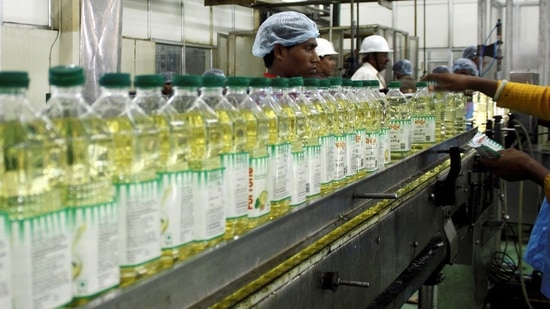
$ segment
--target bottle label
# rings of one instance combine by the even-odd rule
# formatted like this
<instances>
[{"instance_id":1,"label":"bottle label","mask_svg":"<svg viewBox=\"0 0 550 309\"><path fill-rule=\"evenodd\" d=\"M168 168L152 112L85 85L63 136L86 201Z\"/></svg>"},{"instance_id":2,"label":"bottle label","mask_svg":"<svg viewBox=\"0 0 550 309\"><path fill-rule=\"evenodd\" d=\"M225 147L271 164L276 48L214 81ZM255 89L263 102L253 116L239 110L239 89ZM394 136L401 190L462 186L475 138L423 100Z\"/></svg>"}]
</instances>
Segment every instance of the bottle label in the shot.
<instances>
[{"instance_id":1,"label":"bottle label","mask_svg":"<svg viewBox=\"0 0 550 309\"><path fill-rule=\"evenodd\" d=\"M346 134L346 147L347 145L346 152L346 177L350 177L356 175L357 171L357 161L358 151L355 132Z\"/></svg>"},{"instance_id":2,"label":"bottle label","mask_svg":"<svg viewBox=\"0 0 550 309\"><path fill-rule=\"evenodd\" d=\"M389 125L390 131L390 142L391 152L406 152L410 151L411 147L411 120L391 120Z\"/></svg>"},{"instance_id":3,"label":"bottle label","mask_svg":"<svg viewBox=\"0 0 550 309\"><path fill-rule=\"evenodd\" d=\"M222 163L225 169L224 174L224 201L226 208L226 219L234 219L247 216L248 210L248 181L249 157L248 153L244 152L243 153L225 154L222 155Z\"/></svg>"},{"instance_id":4,"label":"bottle label","mask_svg":"<svg viewBox=\"0 0 550 309\"><path fill-rule=\"evenodd\" d=\"M312 146L305 146L306 170L306 196L311 197L320 194L321 180L321 145L316 145Z\"/></svg>"},{"instance_id":5,"label":"bottle label","mask_svg":"<svg viewBox=\"0 0 550 309\"><path fill-rule=\"evenodd\" d=\"M424 116L412 116L412 143L414 144L435 143L435 116L426 115Z\"/></svg>"},{"instance_id":6,"label":"bottle label","mask_svg":"<svg viewBox=\"0 0 550 309\"><path fill-rule=\"evenodd\" d=\"M291 197L290 206L297 206L303 204L306 200L306 170L305 151L299 152L293 152L291 158L291 173L288 184Z\"/></svg>"},{"instance_id":7,"label":"bottle label","mask_svg":"<svg viewBox=\"0 0 550 309\"><path fill-rule=\"evenodd\" d=\"M193 183L194 189L194 216L195 222L194 226L195 238L196 241L208 241L223 236L226 226L224 198L223 194L224 190L223 185L224 173L223 169L215 169L207 171L198 171L194 172L194 179Z\"/></svg>"},{"instance_id":8,"label":"bottle label","mask_svg":"<svg viewBox=\"0 0 550 309\"><path fill-rule=\"evenodd\" d=\"M365 146L366 144L365 151L365 169L370 172L378 170L378 162L380 154L379 153L379 140L378 142L379 132L367 132L365 138Z\"/></svg>"},{"instance_id":9,"label":"bottle label","mask_svg":"<svg viewBox=\"0 0 550 309\"><path fill-rule=\"evenodd\" d=\"M113 202L81 207L68 208L70 226L72 233L72 237L73 297L80 298L90 298L104 291L116 286L120 283L120 277L118 253L119 252L118 219L117 205Z\"/></svg>"},{"instance_id":10,"label":"bottle label","mask_svg":"<svg viewBox=\"0 0 550 309\"><path fill-rule=\"evenodd\" d=\"M132 183L115 185L119 209L119 221L120 263L121 267L133 267L142 265L160 257L160 216L158 196L158 180L154 179L147 181Z\"/></svg>"},{"instance_id":11,"label":"bottle label","mask_svg":"<svg viewBox=\"0 0 550 309\"><path fill-rule=\"evenodd\" d=\"M365 145L366 137L366 130L364 129L359 129L355 131L356 133L356 137L357 159L357 171L364 171L366 168L366 143Z\"/></svg>"},{"instance_id":12,"label":"bottle label","mask_svg":"<svg viewBox=\"0 0 550 309\"><path fill-rule=\"evenodd\" d=\"M332 135L328 135L326 136L320 137L321 153L320 159L321 161L321 185L329 184L333 181L334 177L334 146L333 148L335 137Z\"/></svg>"},{"instance_id":13,"label":"bottle label","mask_svg":"<svg viewBox=\"0 0 550 309\"><path fill-rule=\"evenodd\" d=\"M12 308L12 298L11 271L11 250L10 242L11 233L10 235L8 216L0 212L0 308Z\"/></svg>"},{"instance_id":14,"label":"bottle label","mask_svg":"<svg viewBox=\"0 0 550 309\"><path fill-rule=\"evenodd\" d=\"M14 308L57 308L69 303L72 298L72 278L73 273L71 255L70 233L66 209L31 218L11 221L12 245L12 269L17 270L19 275L12 277L12 285Z\"/></svg>"},{"instance_id":15,"label":"bottle label","mask_svg":"<svg viewBox=\"0 0 550 309\"><path fill-rule=\"evenodd\" d=\"M161 181L160 183L161 191L160 197L161 249L170 249L177 248L192 242L194 239L194 225L193 208L194 204L193 185L193 172L189 171L171 173L159 173Z\"/></svg>"},{"instance_id":16,"label":"bottle label","mask_svg":"<svg viewBox=\"0 0 550 309\"><path fill-rule=\"evenodd\" d=\"M268 194L267 188L268 156L264 156L266 157L250 158L248 178L249 182L248 203L248 214L249 218L258 218L270 213L270 198Z\"/></svg>"},{"instance_id":17,"label":"bottle label","mask_svg":"<svg viewBox=\"0 0 550 309\"><path fill-rule=\"evenodd\" d=\"M347 157L346 142L347 140L346 135L336 135L335 138L335 154L334 158L335 166L334 170L335 174L335 181L339 181L343 180L346 176L346 163Z\"/></svg>"},{"instance_id":18,"label":"bottle label","mask_svg":"<svg viewBox=\"0 0 550 309\"><path fill-rule=\"evenodd\" d=\"M279 202L290 198L290 193L288 190L288 167L291 155L291 143L282 143L284 144L270 145L268 146L269 156L268 181L268 195L270 196L271 202Z\"/></svg>"}]
</instances>

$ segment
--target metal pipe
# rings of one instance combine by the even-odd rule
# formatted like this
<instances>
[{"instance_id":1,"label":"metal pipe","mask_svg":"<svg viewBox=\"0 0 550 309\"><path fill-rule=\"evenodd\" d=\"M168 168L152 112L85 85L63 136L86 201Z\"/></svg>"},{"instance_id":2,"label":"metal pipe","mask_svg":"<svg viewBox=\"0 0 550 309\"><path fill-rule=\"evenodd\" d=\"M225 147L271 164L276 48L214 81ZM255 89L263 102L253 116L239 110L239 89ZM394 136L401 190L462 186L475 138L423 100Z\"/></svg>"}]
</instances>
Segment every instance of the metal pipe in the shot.
<instances>
[{"instance_id":1,"label":"metal pipe","mask_svg":"<svg viewBox=\"0 0 550 309\"><path fill-rule=\"evenodd\" d=\"M512 70L512 63L513 51L511 43L512 41L514 31L513 30L514 10L513 8L514 4L514 0L506 0L506 15L505 24L504 43L509 43L510 48L504 48L504 71L503 78L509 79L509 74Z\"/></svg>"},{"instance_id":2,"label":"metal pipe","mask_svg":"<svg viewBox=\"0 0 550 309\"><path fill-rule=\"evenodd\" d=\"M549 1L545 0L540 0L539 17L539 38L538 61L540 76L540 85L547 85L550 80L549 73L548 65L550 65L550 56L548 52L550 49L550 42L548 32L548 28L550 25L550 20L548 14L550 7Z\"/></svg>"}]
</instances>

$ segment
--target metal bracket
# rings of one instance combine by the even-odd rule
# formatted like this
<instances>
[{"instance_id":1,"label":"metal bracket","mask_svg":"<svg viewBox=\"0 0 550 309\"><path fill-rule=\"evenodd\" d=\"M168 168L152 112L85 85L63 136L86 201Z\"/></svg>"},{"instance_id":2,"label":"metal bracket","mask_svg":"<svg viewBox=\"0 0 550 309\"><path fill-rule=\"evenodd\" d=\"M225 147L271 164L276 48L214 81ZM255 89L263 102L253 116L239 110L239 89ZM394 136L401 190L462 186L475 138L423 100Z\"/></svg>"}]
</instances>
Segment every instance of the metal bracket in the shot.
<instances>
[{"instance_id":1,"label":"metal bracket","mask_svg":"<svg viewBox=\"0 0 550 309\"><path fill-rule=\"evenodd\" d=\"M448 152L450 156L451 163L449 172L445 180L439 180L435 183L433 193L433 198L436 206L450 205L454 205L456 201L456 180L460 174L461 168L461 158L460 154L462 151L462 149L458 147L450 147Z\"/></svg>"},{"instance_id":2,"label":"metal bracket","mask_svg":"<svg viewBox=\"0 0 550 309\"><path fill-rule=\"evenodd\" d=\"M325 289L331 290L334 292L336 291L339 285L362 287L366 288L370 287L370 283L368 282L353 281L345 280L341 280L339 276L339 272L324 272L322 275L322 288Z\"/></svg>"}]
</instances>

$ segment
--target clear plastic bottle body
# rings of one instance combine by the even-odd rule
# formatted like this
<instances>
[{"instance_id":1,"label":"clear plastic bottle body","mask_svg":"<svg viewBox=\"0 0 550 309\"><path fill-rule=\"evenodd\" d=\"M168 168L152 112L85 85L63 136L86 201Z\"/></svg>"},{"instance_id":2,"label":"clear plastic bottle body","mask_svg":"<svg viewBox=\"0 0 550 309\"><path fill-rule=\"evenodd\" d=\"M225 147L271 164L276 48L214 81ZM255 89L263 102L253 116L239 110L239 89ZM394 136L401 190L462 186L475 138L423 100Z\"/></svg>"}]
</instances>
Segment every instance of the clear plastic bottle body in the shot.
<instances>
[{"instance_id":1,"label":"clear plastic bottle body","mask_svg":"<svg viewBox=\"0 0 550 309\"><path fill-rule=\"evenodd\" d=\"M303 137L303 143L305 152L306 170L306 198L310 199L320 194L321 190L321 146L319 141L321 126L321 114L308 98L304 95L302 91L296 91L295 98L296 103L300 108L306 119L305 133Z\"/></svg>"},{"instance_id":2,"label":"clear plastic bottle body","mask_svg":"<svg viewBox=\"0 0 550 309\"><path fill-rule=\"evenodd\" d=\"M283 110L277 100L281 97L274 97L272 93L267 96L259 103L261 108L268 119L269 129L268 150L269 156L268 191L270 197L271 209L271 220L278 217L289 211L290 201L290 193L287 186L288 182L288 163L290 162L291 148L290 138L291 134L291 119Z\"/></svg>"},{"instance_id":3,"label":"clear plastic bottle body","mask_svg":"<svg viewBox=\"0 0 550 309\"><path fill-rule=\"evenodd\" d=\"M351 122L348 108L349 102L344 93L342 88L339 84L338 86L330 89L335 101L334 105L337 117L336 120L338 127L338 129L335 134L334 151L334 180L333 185L335 189L343 186L346 184L347 140L347 134L353 130L353 123Z\"/></svg>"},{"instance_id":4,"label":"clear plastic bottle body","mask_svg":"<svg viewBox=\"0 0 550 309\"><path fill-rule=\"evenodd\" d=\"M411 149L414 151L419 151L428 147L435 142L436 130L435 107L432 97L427 88L427 85L417 83L417 90L410 102L412 113L411 119L412 123L412 140Z\"/></svg>"},{"instance_id":5,"label":"clear plastic bottle body","mask_svg":"<svg viewBox=\"0 0 550 309\"><path fill-rule=\"evenodd\" d=\"M389 132L388 119L387 117L388 103L385 98L384 94L379 91L377 81L373 85L369 85L369 89L371 93L376 100L374 101L377 107L378 112L380 120L379 140L378 147L379 151L379 155L378 168L380 169L391 162L391 156Z\"/></svg>"},{"instance_id":6,"label":"clear plastic bottle body","mask_svg":"<svg viewBox=\"0 0 550 309\"><path fill-rule=\"evenodd\" d=\"M454 123L455 135L462 133L466 131L466 106L467 100L465 95L461 92L456 92L452 94L455 113Z\"/></svg>"},{"instance_id":7,"label":"clear plastic bottle body","mask_svg":"<svg viewBox=\"0 0 550 309\"><path fill-rule=\"evenodd\" d=\"M293 207L301 205L306 201L306 175L305 153L303 143L303 137L305 134L305 123L306 119L301 110L294 100L288 93L289 90L287 81L280 87L272 87L272 95L288 118L289 122L289 135L288 140L290 144L290 150L287 171L288 169L286 186L286 190L290 196L289 206Z\"/></svg>"},{"instance_id":8,"label":"clear plastic bottle body","mask_svg":"<svg viewBox=\"0 0 550 309\"><path fill-rule=\"evenodd\" d=\"M320 94L317 86L306 86L303 93L319 113L320 117L320 124L318 133L319 137L319 143L321 147L320 159L321 161L321 177L320 181L321 189L321 194L327 194L331 192L333 187L334 173L334 137L334 132L333 132L336 120L336 116L334 108L328 104Z\"/></svg>"},{"instance_id":9,"label":"clear plastic bottle body","mask_svg":"<svg viewBox=\"0 0 550 309\"><path fill-rule=\"evenodd\" d=\"M390 83L390 88L385 97L388 103L388 117L390 130L391 156L393 161L405 158L409 153L411 149L411 144L412 138L411 131L412 127L411 118L411 112L409 104L406 98L399 89L399 85L393 87Z\"/></svg>"},{"instance_id":10,"label":"clear plastic bottle body","mask_svg":"<svg viewBox=\"0 0 550 309\"><path fill-rule=\"evenodd\" d=\"M0 278L0 282L8 285L3 287L3 293L14 308L28 308L36 306L51 307L62 307L71 301L71 281L72 275L71 260L70 227L66 223L69 216L62 203L61 195L66 159L66 144L50 121L33 110L27 96L28 76L23 74L27 81L25 86L8 86L3 82L11 77L9 73L0 72L0 144L2 150L0 156L0 220L3 220L2 233L6 232L3 253L9 254L7 261L4 256L0 260L11 264L3 264L9 273L13 270L17 275ZM48 286L51 277L46 274L54 275L67 280L50 289L33 289L32 285ZM43 265L44 255L36 255L36 250L56 256L56 265Z\"/></svg>"},{"instance_id":11,"label":"clear plastic bottle body","mask_svg":"<svg viewBox=\"0 0 550 309\"><path fill-rule=\"evenodd\" d=\"M269 119L258 104L268 95L267 86L258 85L251 88L251 95L241 102L239 106L239 110L245 120L247 128L247 150L250 156L249 165L249 178L248 213L249 227L252 228L259 226L269 221L271 209L270 196L268 196L268 187L267 180L269 155L267 146L269 141Z\"/></svg>"},{"instance_id":12,"label":"clear plastic bottle body","mask_svg":"<svg viewBox=\"0 0 550 309\"><path fill-rule=\"evenodd\" d=\"M447 97L448 93L443 91L438 91L433 93L432 98L434 106L435 124L435 141L440 142L446 139L446 122L447 112L446 114L447 106Z\"/></svg>"},{"instance_id":13,"label":"clear plastic bottle body","mask_svg":"<svg viewBox=\"0 0 550 309\"><path fill-rule=\"evenodd\" d=\"M246 124L245 120L239 112L223 95L223 88L219 87L211 87L207 88L203 88L202 98L207 104L213 108L217 115L222 129L223 140L221 158L224 169L224 200L226 212L226 230L224 236L227 239L231 239L247 231L248 229L248 167L249 155L246 149L247 141Z\"/></svg>"},{"instance_id":14,"label":"clear plastic bottle body","mask_svg":"<svg viewBox=\"0 0 550 309\"><path fill-rule=\"evenodd\" d=\"M355 94L350 84L343 87L344 93L346 97L348 104L346 105L348 110L348 120L349 126L346 132L346 184L354 181L356 177L357 171L357 159L359 155L359 149L357 146L357 130L361 127L358 123L358 99Z\"/></svg>"},{"instance_id":15,"label":"clear plastic bottle body","mask_svg":"<svg viewBox=\"0 0 550 309\"><path fill-rule=\"evenodd\" d=\"M364 90L362 81L353 81L354 85L351 89L356 99L354 103L356 107L355 120L356 125L355 126L357 156L356 160L357 172L354 178L357 180L365 177L367 173L366 165L367 153L366 141L367 135L367 128L369 127L370 121L373 121L372 112L368 103L369 99L368 94Z\"/></svg>"},{"instance_id":16,"label":"clear plastic bottle body","mask_svg":"<svg viewBox=\"0 0 550 309\"><path fill-rule=\"evenodd\" d=\"M379 169L380 152L382 115L383 111L378 102L378 100L373 94L371 89L364 86L363 90L366 106L366 134L364 142L365 146L365 169L367 173L373 172Z\"/></svg>"}]
</instances>

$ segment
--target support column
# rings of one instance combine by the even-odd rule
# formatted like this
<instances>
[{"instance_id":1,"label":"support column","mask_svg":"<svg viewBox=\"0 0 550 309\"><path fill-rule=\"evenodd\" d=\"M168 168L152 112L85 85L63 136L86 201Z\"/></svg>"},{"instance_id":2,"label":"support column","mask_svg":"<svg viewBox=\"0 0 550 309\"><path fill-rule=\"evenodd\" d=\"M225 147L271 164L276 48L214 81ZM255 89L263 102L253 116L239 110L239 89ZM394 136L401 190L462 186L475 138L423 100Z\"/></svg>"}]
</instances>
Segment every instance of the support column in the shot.
<instances>
[{"instance_id":1,"label":"support column","mask_svg":"<svg viewBox=\"0 0 550 309\"><path fill-rule=\"evenodd\" d=\"M58 29L60 31L59 40L59 64L79 64L79 52L80 36L79 32L80 18L80 1L72 0L63 0L59 1L52 1L52 24L54 29Z\"/></svg>"},{"instance_id":2,"label":"support column","mask_svg":"<svg viewBox=\"0 0 550 309\"><path fill-rule=\"evenodd\" d=\"M550 81L550 71L549 67L550 63L550 55L548 51L550 50L550 36L548 33L548 27L550 27L550 17L547 15L550 9L550 5L549 1L545 0L539 0L539 44L538 57L539 81L541 85L548 85Z\"/></svg>"}]
</instances>

